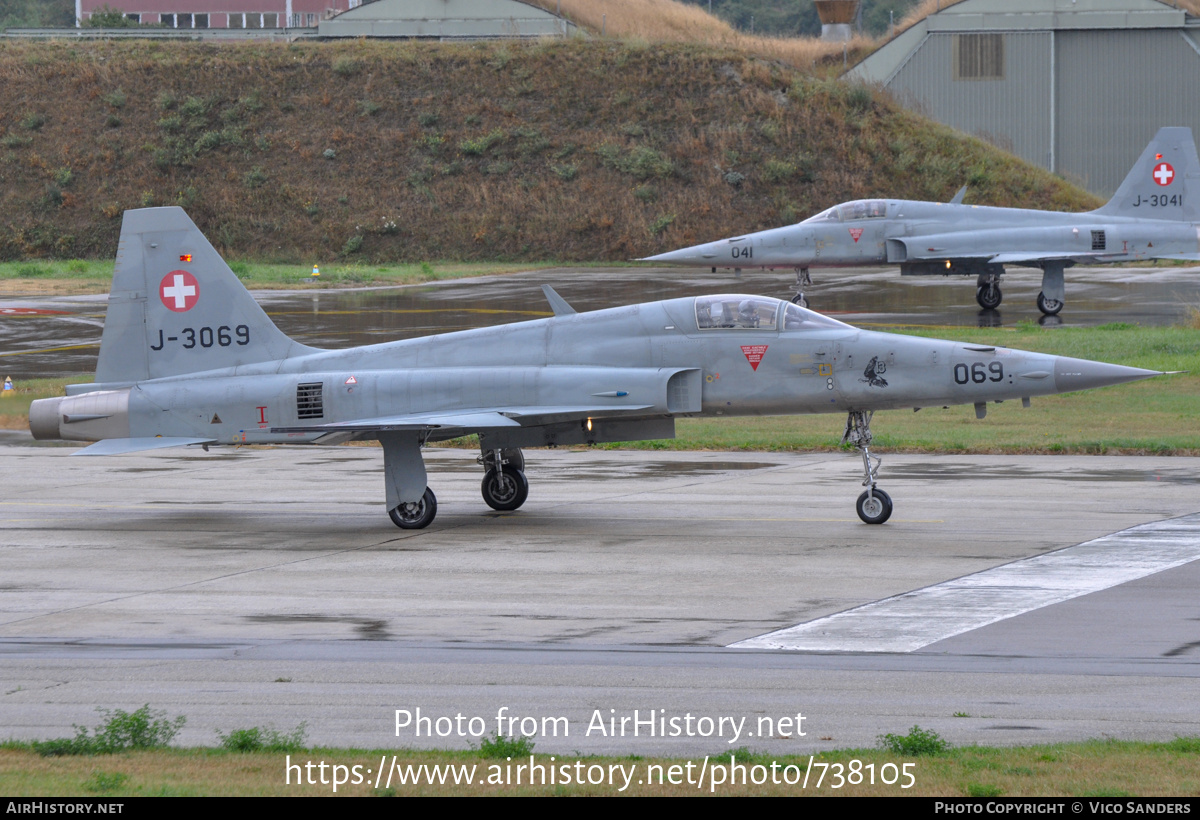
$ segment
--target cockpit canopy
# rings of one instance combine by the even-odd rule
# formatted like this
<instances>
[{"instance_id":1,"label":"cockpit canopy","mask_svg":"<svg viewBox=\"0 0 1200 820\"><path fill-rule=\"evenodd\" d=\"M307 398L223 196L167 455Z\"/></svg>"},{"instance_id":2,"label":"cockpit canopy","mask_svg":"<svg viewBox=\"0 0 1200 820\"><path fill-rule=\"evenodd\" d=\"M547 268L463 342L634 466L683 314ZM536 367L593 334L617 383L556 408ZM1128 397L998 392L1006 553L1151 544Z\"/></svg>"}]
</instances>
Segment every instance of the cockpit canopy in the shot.
<instances>
[{"instance_id":1,"label":"cockpit canopy","mask_svg":"<svg viewBox=\"0 0 1200 820\"><path fill-rule=\"evenodd\" d=\"M774 331L778 329L781 321L783 330L851 328L846 324L798 306L770 297L740 294L723 294L697 297L695 301L696 322L699 330L747 330Z\"/></svg>"},{"instance_id":2,"label":"cockpit canopy","mask_svg":"<svg viewBox=\"0 0 1200 820\"><path fill-rule=\"evenodd\" d=\"M801 224L827 222L840 222L866 219L883 218L887 217L887 208L888 202L884 200L858 200L841 204L803 221Z\"/></svg>"}]
</instances>

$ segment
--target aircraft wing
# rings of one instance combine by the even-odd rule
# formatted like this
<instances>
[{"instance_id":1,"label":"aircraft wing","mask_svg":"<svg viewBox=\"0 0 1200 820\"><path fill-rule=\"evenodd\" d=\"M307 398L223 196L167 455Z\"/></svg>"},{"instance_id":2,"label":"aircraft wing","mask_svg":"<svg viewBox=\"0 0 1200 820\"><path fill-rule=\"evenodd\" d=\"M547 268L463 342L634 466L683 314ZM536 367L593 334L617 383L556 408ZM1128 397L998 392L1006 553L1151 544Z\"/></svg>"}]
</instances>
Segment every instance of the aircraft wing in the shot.
<instances>
[{"instance_id":1,"label":"aircraft wing","mask_svg":"<svg viewBox=\"0 0 1200 820\"><path fill-rule=\"evenodd\" d=\"M363 419L317 425L274 427L271 431L277 433L302 432L367 432L456 428L468 431L495 429L508 427L535 426L567 420L624 416L652 409L654 405L625 405L620 407L545 406L488 408Z\"/></svg>"},{"instance_id":2,"label":"aircraft wing","mask_svg":"<svg viewBox=\"0 0 1200 820\"><path fill-rule=\"evenodd\" d=\"M1104 261L1105 258L1114 255L1102 252L1090 253L1074 253L1068 254L1037 251L1029 252L1009 252L1001 253L988 257L988 262L994 264L1013 264L1034 263L1048 261L1076 261L1082 263L1090 261Z\"/></svg>"},{"instance_id":3,"label":"aircraft wing","mask_svg":"<svg viewBox=\"0 0 1200 820\"><path fill-rule=\"evenodd\" d=\"M181 446L213 444L217 443L216 439L210 438L164 437L145 437L143 438L118 438L101 440L73 453L72 456L83 455L114 455Z\"/></svg>"}]
</instances>

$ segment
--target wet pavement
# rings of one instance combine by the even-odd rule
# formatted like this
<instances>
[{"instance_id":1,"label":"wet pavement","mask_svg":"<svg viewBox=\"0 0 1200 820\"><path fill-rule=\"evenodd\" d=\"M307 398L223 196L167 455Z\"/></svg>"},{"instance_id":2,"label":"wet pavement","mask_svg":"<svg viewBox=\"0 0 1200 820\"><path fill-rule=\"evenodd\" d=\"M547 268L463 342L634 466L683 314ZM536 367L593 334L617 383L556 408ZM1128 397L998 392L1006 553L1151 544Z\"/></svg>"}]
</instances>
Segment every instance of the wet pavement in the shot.
<instances>
[{"instance_id":1,"label":"wet pavement","mask_svg":"<svg viewBox=\"0 0 1200 820\"><path fill-rule=\"evenodd\" d=\"M384 513L381 450L371 447L241 449L231 452L161 451L104 459L73 458L65 448L6 447L0 482L0 724L7 738L70 737L72 724L94 724L95 709L142 705L188 716L180 744L210 744L235 726L306 724L314 745L467 747L464 739L396 736L394 709L420 707L424 714L565 716L581 733L537 740L539 753L704 754L742 745L775 755L873 746L878 735L920 725L956 744L1021 744L1097 738L1160 740L1200 734L1200 651L1196 647L1199 561L1170 567L1166 552L1198 549L1195 477L1200 458L1123 456L888 456L881 479L898 507L886 526L865 526L853 512L862 465L853 453L678 453L541 450L527 452L530 499L520 511L499 514L482 503L475 452L440 448L425 451L440 514L427 530L398 531ZM711 715L807 715L807 736L756 736L732 745L704 738L583 736L593 709ZM732 644L842 613L881 611L909 623L903 634L939 637L970 614L951 593L970 587L976 627L925 646L862 650L880 619L822 652L727 648ZM1040 599L1001 597L997 571L1009 590Z\"/></svg>"},{"instance_id":2,"label":"wet pavement","mask_svg":"<svg viewBox=\"0 0 1200 820\"><path fill-rule=\"evenodd\" d=\"M746 292L790 298L794 276L790 271L715 272L670 269L597 267L558 269L402 287L346 290L262 291L254 294L280 328L300 342L318 347L341 348L551 316L540 286L550 284L579 311L706 293ZM900 276L894 269L815 270L815 284L808 292L812 308L860 326L912 327L1010 326L1043 319L1034 304L1042 276L1039 271L1010 271L1003 279L1004 302L998 311L981 311L975 301L973 279ZM0 298L0 371L16 380L94 372L107 296ZM1067 308L1043 323L1064 326L1092 326L1116 322L1167 326L1185 321L1200 304L1200 268L1075 268L1067 273Z\"/></svg>"}]
</instances>

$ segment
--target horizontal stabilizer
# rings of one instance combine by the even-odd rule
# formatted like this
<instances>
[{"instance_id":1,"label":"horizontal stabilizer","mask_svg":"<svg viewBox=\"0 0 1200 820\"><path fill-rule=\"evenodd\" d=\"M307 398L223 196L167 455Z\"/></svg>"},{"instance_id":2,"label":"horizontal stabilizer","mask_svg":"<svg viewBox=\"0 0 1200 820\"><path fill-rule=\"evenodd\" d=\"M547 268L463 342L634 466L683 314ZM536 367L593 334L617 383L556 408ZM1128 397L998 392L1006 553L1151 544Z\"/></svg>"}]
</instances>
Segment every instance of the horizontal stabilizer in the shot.
<instances>
[{"instance_id":1,"label":"horizontal stabilizer","mask_svg":"<svg viewBox=\"0 0 1200 820\"><path fill-rule=\"evenodd\" d=\"M550 285L543 285L542 289L553 311L556 316L571 315L576 314L575 309L570 306Z\"/></svg>"},{"instance_id":2,"label":"horizontal stabilizer","mask_svg":"<svg viewBox=\"0 0 1200 820\"><path fill-rule=\"evenodd\" d=\"M209 438L166 437L147 437L143 438L126 438L106 439L92 444L72 454L76 456L83 455L91 456L96 455L116 455L150 450L193 445L214 444L217 440Z\"/></svg>"}]
</instances>

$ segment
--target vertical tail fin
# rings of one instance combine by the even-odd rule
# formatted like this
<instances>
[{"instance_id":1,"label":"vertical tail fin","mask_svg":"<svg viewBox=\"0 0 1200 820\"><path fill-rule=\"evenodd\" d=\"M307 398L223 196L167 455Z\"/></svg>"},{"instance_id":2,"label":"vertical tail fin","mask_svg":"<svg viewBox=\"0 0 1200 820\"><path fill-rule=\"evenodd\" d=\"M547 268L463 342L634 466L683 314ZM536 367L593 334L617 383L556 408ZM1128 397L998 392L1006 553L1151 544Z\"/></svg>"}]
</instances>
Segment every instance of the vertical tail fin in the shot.
<instances>
[{"instance_id":1,"label":"vertical tail fin","mask_svg":"<svg viewBox=\"0 0 1200 820\"><path fill-rule=\"evenodd\" d=\"M276 327L184 211L176 206L125 211L96 373L97 383L124 383L288 358L315 350L292 341Z\"/></svg>"},{"instance_id":2,"label":"vertical tail fin","mask_svg":"<svg viewBox=\"0 0 1200 820\"><path fill-rule=\"evenodd\" d=\"M1111 200L1094 213L1106 215L1151 218L1195 223L1200 222L1200 162L1191 129L1183 127L1162 127L1141 155Z\"/></svg>"}]
</instances>

